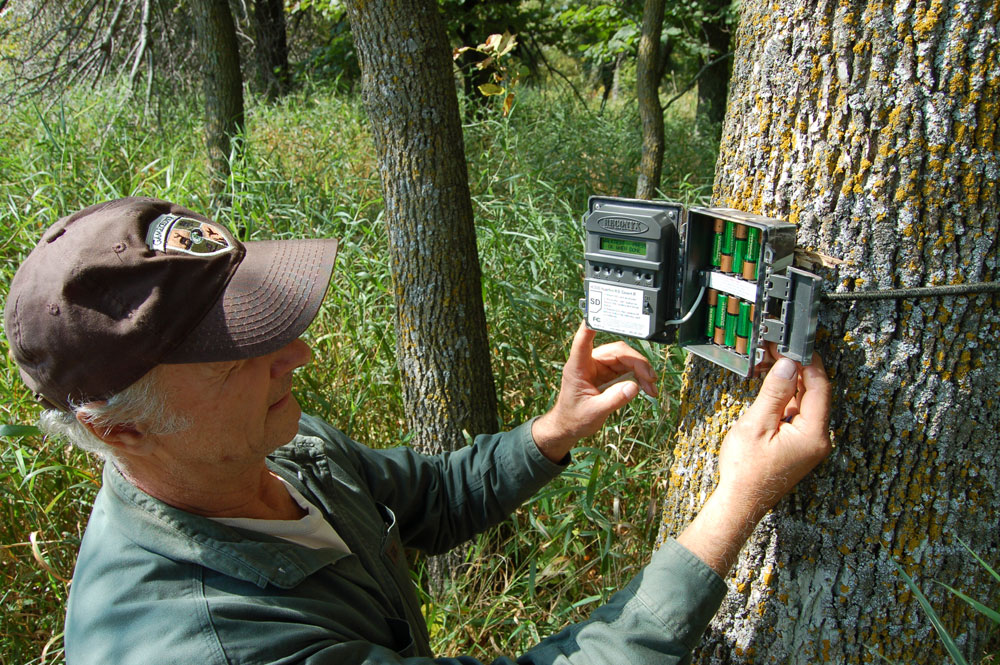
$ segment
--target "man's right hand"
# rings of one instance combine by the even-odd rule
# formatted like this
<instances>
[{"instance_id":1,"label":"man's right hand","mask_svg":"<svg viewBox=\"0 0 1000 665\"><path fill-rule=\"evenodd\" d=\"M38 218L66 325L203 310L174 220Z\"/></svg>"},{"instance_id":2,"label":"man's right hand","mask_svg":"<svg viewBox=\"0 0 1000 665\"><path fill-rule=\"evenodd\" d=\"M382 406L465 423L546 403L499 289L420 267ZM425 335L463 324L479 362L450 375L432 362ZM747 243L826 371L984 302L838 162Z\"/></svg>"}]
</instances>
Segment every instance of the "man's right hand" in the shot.
<instances>
[{"instance_id":1,"label":"man's right hand","mask_svg":"<svg viewBox=\"0 0 1000 665\"><path fill-rule=\"evenodd\" d=\"M832 448L828 429L831 388L820 358L815 353L811 365L803 367L788 359L778 356L772 347L769 352L777 358L765 378L757 399L725 436L720 454L720 483L699 514L677 540L724 577L734 563L740 550L759 520L818 463L828 456Z\"/></svg>"}]
</instances>

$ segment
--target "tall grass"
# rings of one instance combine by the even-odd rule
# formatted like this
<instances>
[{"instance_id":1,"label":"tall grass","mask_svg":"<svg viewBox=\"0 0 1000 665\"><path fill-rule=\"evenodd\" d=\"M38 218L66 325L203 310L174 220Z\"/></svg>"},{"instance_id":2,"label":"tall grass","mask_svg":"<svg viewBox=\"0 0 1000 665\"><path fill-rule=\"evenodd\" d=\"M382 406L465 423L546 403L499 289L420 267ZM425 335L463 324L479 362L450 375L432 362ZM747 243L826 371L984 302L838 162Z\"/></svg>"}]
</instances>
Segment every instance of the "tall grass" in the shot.
<instances>
[{"instance_id":1,"label":"tall grass","mask_svg":"<svg viewBox=\"0 0 1000 665\"><path fill-rule=\"evenodd\" d=\"M272 107L251 109L245 145L229 184L231 206L215 214L245 238L336 236L343 241L334 282L324 308L308 333L316 361L298 376L302 408L330 420L358 440L377 447L404 443L403 410L394 360L395 344L383 205L367 126L357 98L311 88ZM545 410L554 400L560 366L580 315L582 238L579 220L589 194L632 195L638 154L638 124L633 109L586 110L571 99L542 91L524 91L509 119L490 118L465 127L494 369L505 421L512 425ZM669 433L672 429L679 356L657 347L643 347L662 375L663 398L654 404L640 398L577 452L573 467L503 526L477 538L456 583L425 605L437 649L442 653L468 653L487 659L500 652L514 653L586 612L634 573L652 549ZM45 227L65 213L107 198L138 194L164 197L206 212L210 204L197 108L184 99L154 120L140 116L121 90L81 91L50 107L27 103L11 109L0 134L0 296L5 299L15 269ZM0 663L61 662L63 611L74 559L100 477L99 464L60 443L21 429L0 430ZM672 119L664 192L689 203L706 193L714 161L714 150L684 121ZM19 380L4 339L0 367L0 425L33 424L38 410Z\"/></svg>"}]
</instances>

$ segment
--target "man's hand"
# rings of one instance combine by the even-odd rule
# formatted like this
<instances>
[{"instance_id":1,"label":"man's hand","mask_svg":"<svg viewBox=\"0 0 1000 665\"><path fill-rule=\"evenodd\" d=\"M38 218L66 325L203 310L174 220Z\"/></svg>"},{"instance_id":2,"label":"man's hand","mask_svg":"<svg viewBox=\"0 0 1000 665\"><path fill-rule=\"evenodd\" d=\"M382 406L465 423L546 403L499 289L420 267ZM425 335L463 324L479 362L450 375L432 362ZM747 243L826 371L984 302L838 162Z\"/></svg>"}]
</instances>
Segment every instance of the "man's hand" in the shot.
<instances>
[{"instance_id":1,"label":"man's hand","mask_svg":"<svg viewBox=\"0 0 1000 665\"><path fill-rule=\"evenodd\" d=\"M720 453L720 483L718 488L744 500L762 516L815 466L829 454L831 449L828 426L831 389L821 359L815 353L812 364L804 367L778 355L772 346L769 350L776 360L768 373L754 403L735 424L724 439Z\"/></svg>"},{"instance_id":2,"label":"man's hand","mask_svg":"<svg viewBox=\"0 0 1000 665\"><path fill-rule=\"evenodd\" d=\"M772 346L769 351L776 359L765 379L757 398L725 437L720 454L720 483L699 514L677 540L723 576L727 574L746 540L764 514L832 450L828 428L831 388L820 358L814 354L812 364L804 367L777 355Z\"/></svg>"},{"instance_id":3,"label":"man's hand","mask_svg":"<svg viewBox=\"0 0 1000 665\"><path fill-rule=\"evenodd\" d=\"M552 461L560 461L579 440L598 431L609 415L633 399L639 393L639 385L648 395L657 396L656 376L651 366L644 356L623 342L617 342L593 348L594 332L582 323L573 340L570 355L563 369L561 388L555 406L532 424L532 435L541 452ZM633 372L638 385L631 381L621 382L601 390L604 385L629 372Z\"/></svg>"}]
</instances>

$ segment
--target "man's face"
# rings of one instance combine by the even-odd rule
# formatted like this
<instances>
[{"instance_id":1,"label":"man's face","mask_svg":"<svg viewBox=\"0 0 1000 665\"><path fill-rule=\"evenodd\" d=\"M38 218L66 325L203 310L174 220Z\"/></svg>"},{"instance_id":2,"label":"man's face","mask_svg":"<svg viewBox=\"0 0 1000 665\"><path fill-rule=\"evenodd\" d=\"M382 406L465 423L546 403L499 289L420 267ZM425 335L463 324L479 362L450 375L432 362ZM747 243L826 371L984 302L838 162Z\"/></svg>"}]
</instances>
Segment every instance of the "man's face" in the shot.
<instances>
[{"instance_id":1,"label":"man's face","mask_svg":"<svg viewBox=\"0 0 1000 665\"><path fill-rule=\"evenodd\" d=\"M165 365L161 366L160 384L167 397L168 407L191 422L191 427L180 433L160 436L160 454L168 458L164 462L234 465L259 464L267 454L291 440L297 432L300 407L291 392L293 370L309 362L312 353L303 340L297 340L266 356L235 361Z\"/></svg>"}]
</instances>

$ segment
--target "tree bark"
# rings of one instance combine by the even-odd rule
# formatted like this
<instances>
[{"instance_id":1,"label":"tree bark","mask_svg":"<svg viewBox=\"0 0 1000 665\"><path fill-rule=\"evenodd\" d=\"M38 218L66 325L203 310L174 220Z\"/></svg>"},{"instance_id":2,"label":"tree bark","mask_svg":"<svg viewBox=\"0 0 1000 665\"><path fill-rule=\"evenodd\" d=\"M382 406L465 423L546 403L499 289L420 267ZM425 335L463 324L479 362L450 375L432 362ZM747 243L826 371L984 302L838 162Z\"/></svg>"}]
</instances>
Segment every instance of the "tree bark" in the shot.
<instances>
[{"instance_id":1,"label":"tree bark","mask_svg":"<svg viewBox=\"0 0 1000 665\"><path fill-rule=\"evenodd\" d=\"M268 101L272 102L285 95L289 90L291 80L288 59L288 52L284 6L284 0L254 0L252 13L256 43L254 47L261 90Z\"/></svg>"},{"instance_id":2,"label":"tree bark","mask_svg":"<svg viewBox=\"0 0 1000 665\"><path fill-rule=\"evenodd\" d=\"M821 304L817 347L834 379L833 455L772 512L751 537L729 580L730 592L696 656L696 663L848 663L873 662L940 663L947 659L927 617L895 571L894 560L915 578L969 658L980 659L987 635L983 619L931 580L955 586L996 608L1000 589L959 545L959 537L995 566L1000 555L997 525L1000 514L1000 409L1000 317L995 294L934 299ZM904 6L862 1L748 0L743 9L713 202L798 223L798 244L845 262L827 270L828 290L849 291L930 284L967 283L997 280L1000 158L996 130L1000 108L1000 4L995 0L915 1ZM690 519L714 485L716 452L725 432L756 392L757 383L739 381L713 365L691 357L685 376L681 414L662 535L675 534Z\"/></svg>"},{"instance_id":3,"label":"tree bark","mask_svg":"<svg viewBox=\"0 0 1000 665\"><path fill-rule=\"evenodd\" d=\"M242 134L245 125L241 67L235 26L227 0L192 0L192 15L202 61L203 88L205 99L206 142L208 150L210 174L210 188L214 198L224 193L230 172L230 159L234 146L234 138Z\"/></svg>"},{"instance_id":4,"label":"tree bark","mask_svg":"<svg viewBox=\"0 0 1000 665\"><path fill-rule=\"evenodd\" d=\"M637 63L637 92L642 130L642 150L636 195L639 199L651 199L655 197L662 173L664 146L664 133L663 112L659 96L659 87L662 73L660 53L660 35L664 18L665 0L645 0Z\"/></svg>"},{"instance_id":5,"label":"tree bark","mask_svg":"<svg viewBox=\"0 0 1000 665\"><path fill-rule=\"evenodd\" d=\"M451 55L436 4L429 0L384 0L346 4L362 73L364 101L372 127L385 200L396 311L397 355L401 374L408 429L415 447L425 451L454 450L466 444L463 432L473 435L496 431L498 417L482 297L481 277Z\"/></svg>"}]
</instances>

